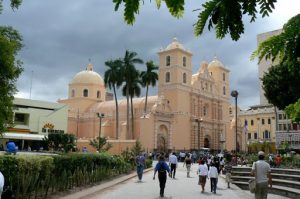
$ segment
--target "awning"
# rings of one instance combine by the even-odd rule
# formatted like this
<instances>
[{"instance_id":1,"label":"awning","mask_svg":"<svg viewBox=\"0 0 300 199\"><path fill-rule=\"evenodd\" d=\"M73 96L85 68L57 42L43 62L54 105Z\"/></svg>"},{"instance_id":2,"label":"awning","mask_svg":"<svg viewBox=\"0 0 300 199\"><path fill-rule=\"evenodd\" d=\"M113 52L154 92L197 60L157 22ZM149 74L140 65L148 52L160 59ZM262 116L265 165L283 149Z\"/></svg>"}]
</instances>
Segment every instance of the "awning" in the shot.
<instances>
[{"instance_id":1,"label":"awning","mask_svg":"<svg viewBox=\"0 0 300 199\"><path fill-rule=\"evenodd\" d=\"M45 135L35 134L30 134L18 133L14 133L6 132L2 134L3 138L10 139L28 140L35 140L42 141L45 137Z\"/></svg>"}]
</instances>

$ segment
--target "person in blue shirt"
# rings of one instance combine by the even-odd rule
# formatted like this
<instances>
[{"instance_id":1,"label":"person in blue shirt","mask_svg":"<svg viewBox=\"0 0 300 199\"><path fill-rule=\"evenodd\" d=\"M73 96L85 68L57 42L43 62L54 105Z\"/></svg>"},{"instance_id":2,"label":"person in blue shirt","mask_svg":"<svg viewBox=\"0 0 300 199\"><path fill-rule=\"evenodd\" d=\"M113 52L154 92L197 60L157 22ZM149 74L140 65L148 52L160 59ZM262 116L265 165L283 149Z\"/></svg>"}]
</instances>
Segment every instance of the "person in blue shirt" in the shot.
<instances>
[{"instance_id":1,"label":"person in blue shirt","mask_svg":"<svg viewBox=\"0 0 300 199\"><path fill-rule=\"evenodd\" d=\"M15 156L16 154L16 146L14 142L10 141L11 142L8 142L6 146L7 150L7 151L10 155L12 152Z\"/></svg>"},{"instance_id":2,"label":"person in blue shirt","mask_svg":"<svg viewBox=\"0 0 300 199\"><path fill-rule=\"evenodd\" d=\"M143 172L145 165L145 158L143 154L141 152L137 157L136 155L135 163L136 161L136 166L139 182L143 181L142 180Z\"/></svg>"},{"instance_id":3,"label":"person in blue shirt","mask_svg":"<svg viewBox=\"0 0 300 199\"><path fill-rule=\"evenodd\" d=\"M164 197L164 191L167 178L167 172L170 173L170 169L168 165L165 161L164 155L161 155L159 158L159 160L155 167L154 172L153 180L155 180L156 173L158 172L158 176L160 188L160 197Z\"/></svg>"}]
</instances>

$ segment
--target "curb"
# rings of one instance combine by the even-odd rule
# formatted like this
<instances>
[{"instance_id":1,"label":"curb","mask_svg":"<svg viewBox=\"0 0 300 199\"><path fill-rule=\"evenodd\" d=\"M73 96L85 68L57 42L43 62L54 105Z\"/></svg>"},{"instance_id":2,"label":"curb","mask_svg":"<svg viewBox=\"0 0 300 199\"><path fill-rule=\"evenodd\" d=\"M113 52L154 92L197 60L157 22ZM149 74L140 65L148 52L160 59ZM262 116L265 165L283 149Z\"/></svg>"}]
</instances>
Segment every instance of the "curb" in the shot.
<instances>
[{"instance_id":1,"label":"curb","mask_svg":"<svg viewBox=\"0 0 300 199\"><path fill-rule=\"evenodd\" d=\"M77 199L82 199L95 195L104 190L122 183L137 176L136 172L135 172L128 175L120 177L110 181L104 182L98 185L93 186L89 188L83 190L79 190L79 191L71 194L65 195L67 196L57 197L60 199L70 199L68 198ZM151 168L145 169L144 172L145 173L153 170L152 166Z\"/></svg>"}]
</instances>

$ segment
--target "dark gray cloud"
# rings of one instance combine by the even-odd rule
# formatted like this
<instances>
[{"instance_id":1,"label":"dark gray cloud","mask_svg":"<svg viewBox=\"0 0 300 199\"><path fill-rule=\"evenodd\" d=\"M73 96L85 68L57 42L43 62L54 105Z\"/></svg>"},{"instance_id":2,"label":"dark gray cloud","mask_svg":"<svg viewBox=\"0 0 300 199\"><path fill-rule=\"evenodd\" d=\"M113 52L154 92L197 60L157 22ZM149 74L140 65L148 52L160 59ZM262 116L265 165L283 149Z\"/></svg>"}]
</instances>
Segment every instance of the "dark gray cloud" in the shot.
<instances>
[{"instance_id":1,"label":"dark gray cloud","mask_svg":"<svg viewBox=\"0 0 300 199\"><path fill-rule=\"evenodd\" d=\"M24 72L18 82L19 96L29 97L31 75L33 70L32 98L50 101L55 101L59 98L63 98L67 96L68 83L76 73L83 69L90 57L96 71L103 75L105 70L104 62L108 59L122 57L126 49L137 52L139 56L146 61L151 59L157 62L158 58L157 53L161 47L165 47L171 42L173 37L177 37L182 44L193 52L193 69L196 73L201 61L205 60L210 62L215 55L231 70L231 89L236 89L240 91L239 102L241 107L245 107L259 103L259 92L257 63L249 61L249 57L256 47L256 35L263 32L281 28L285 21L296 13L295 9L286 14L284 6L280 6L279 13L275 13L266 19L258 19L256 23L250 24L246 22L245 33L238 42L234 42L228 37L222 40L215 39L215 33L206 31L201 37L195 38L193 34L193 25L197 19L197 12L192 12L193 9L198 8L199 1L186 1L186 13L183 18L177 19L171 16L164 5L158 11L155 7L154 2L150 3L146 0L133 26L129 26L124 23L122 11L114 12L113 2L108 0L104 1L94 0L85 1L75 0L66 0L62 1L56 0L46 1L32 0L24 1L20 8L14 12L9 8L8 1L4 2L4 11L0 18L0 25L10 25L20 31L23 36L25 46L19 56L24 63ZM288 0L287 5L296 4L296 0ZM149 92L154 95L157 91L156 87Z\"/></svg>"}]
</instances>

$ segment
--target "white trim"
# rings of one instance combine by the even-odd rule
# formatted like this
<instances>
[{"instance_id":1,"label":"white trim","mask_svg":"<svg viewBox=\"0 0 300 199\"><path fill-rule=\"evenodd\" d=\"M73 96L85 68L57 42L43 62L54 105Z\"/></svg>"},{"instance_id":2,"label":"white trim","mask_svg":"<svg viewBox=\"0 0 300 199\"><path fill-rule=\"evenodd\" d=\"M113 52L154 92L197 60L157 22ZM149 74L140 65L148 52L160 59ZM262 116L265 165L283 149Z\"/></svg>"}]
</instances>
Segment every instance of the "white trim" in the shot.
<instances>
[{"instance_id":1,"label":"white trim","mask_svg":"<svg viewBox=\"0 0 300 199\"><path fill-rule=\"evenodd\" d=\"M45 135L35 134L31 134L15 133L6 132L2 134L3 138L10 139L28 140L35 140L42 141L45 137Z\"/></svg>"}]
</instances>

